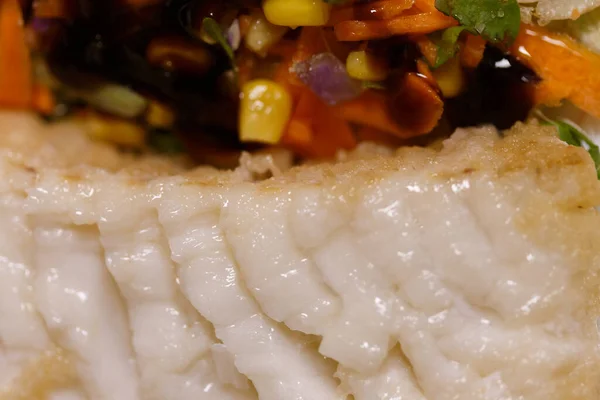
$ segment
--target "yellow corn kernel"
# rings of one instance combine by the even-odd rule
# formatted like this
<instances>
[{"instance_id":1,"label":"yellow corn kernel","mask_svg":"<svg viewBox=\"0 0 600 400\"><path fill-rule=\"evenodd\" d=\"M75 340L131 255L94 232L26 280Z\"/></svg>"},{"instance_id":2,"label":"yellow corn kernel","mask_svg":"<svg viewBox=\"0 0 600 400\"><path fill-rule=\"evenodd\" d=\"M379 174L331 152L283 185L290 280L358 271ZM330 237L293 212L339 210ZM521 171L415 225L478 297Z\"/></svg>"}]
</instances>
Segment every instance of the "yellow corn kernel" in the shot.
<instances>
[{"instance_id":1,"label":"yellow corn kernel","mask_svg":"<svg viewBox=\"0 0 600 400\"><path fill-rule=\"evenodd\" d=\"M284 87L272 81L264 79L258 79L249 82L244 85L242 89L240 109L239 128L240 139L244 142L258 142L270 144L278 143L281 138L292 112L292 98Z\"/></svg>"},{"instance_id":2,"label":"yellow corn kernel","mask_svg":"<svg viewBox=\"0 0 600 400\"><path fill-rule=\"evenodd\" d=\"M444 97L449 98L455 97L462 93L466 83L462 67L460 63L459 57L455 57L440 67L432 71L433 74Z\"/></svg>"},{"instance_id":3,"label":"yellow corn kernel","mask_svg":"<svg viewBox=\"0 0 600 400\"><path fill-rule=\"evenodd\" d=\"M305 26L322 26L326 24L329 18L330 10L330 6L321 0L264 0L263 5L263 11L268 21L275 25L292 27Z\"/></svg>"},{"instance_id":4,"label":"yellow corn kernel","mask_svg":"<svg viewBox=\"0 0 600 400\"><path fill-rule=\"evenodd\" d=\"M85 128L87 133L92 139L130 148L143 148L146 138L144 129L134 122L109 117L101 116L95 113L90 112L75 119L80 121Z\"/></svg>"},{"instance_id":5,"label":"yellow corn kernel","mask_svg":"<svg viewBox=\"0 0 600 400\"><path fill-rule=\"evenodd\" d=\"M349 54L346 61L346 68L349 76L359 80L372 81L381 81L387 78L389 71L388 67L386 63L365 51L354 51Z\"/></svg>"},{"instance_id":6,"label":"yellow corn kernel","mask_svg":"<svg viewBox=\"0 0 600 400\"><path fill-rule=\"evenodd\" d=\"M146 120L150 126L157 128L164 128L168 129L173 125L175 117L171 109L164 105L155 101L150 101L146 115Z\"/></svg>"}]
</instances>

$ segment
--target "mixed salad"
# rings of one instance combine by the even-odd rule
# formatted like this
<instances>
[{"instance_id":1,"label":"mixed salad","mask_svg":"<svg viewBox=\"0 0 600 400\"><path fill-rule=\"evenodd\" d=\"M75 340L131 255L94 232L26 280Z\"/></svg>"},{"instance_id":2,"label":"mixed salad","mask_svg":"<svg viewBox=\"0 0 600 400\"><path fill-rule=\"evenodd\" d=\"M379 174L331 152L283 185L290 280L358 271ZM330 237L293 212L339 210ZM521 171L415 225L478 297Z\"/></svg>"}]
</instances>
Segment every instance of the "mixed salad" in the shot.
<instances>
[{"instance_id":1,"label":"mixed salad","mask_svg":"<svg viewBox=\"0 0 600 400\"><path fill-rule=\"evenodd\" d=\"M511 0L143 0L4 0L0 2L0 107L33 110L49 119L74 118L88 125L95 136L127 148L199 154L226 149L254 149L266 146L282 146L305 158L332 157L339 149L351 149L364 140L397 145L426 136L444 135L459 127L491 123L504 130L542 106L556 107L567 101L591 116L600 118L600 55L594 50L595 18L571 3L569 21L549 21L549 0L536 2ZM598 147L579 130L559 120L557 126L568 143L585 146L598 161Z\"/></svg>"}]
</instances>

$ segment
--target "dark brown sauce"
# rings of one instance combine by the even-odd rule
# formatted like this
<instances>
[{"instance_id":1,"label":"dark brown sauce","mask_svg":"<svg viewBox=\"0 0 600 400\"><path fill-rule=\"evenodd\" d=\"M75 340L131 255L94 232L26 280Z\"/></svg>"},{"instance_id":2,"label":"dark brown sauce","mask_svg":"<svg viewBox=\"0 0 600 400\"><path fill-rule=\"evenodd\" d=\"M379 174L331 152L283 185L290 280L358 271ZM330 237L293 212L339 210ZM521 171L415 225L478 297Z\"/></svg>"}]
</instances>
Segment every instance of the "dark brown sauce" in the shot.
<instances>
[{"instance_id":1,"label":"dark brown sauce","mask_svg":"<svg viewBox=\"0 0 600 400\"><path fill-rule=\"evenodd\" d=\"M466 91L457 97L446 101L446 116L452 127L468 127L486 124L492 124L499 129L507 129L511 127L518 121L524 121L534 106L533 93L533 85L540 81L539 77L531 70L511 56L492 46L488 46L481 64L473 71L468 72L467 85Z\"/></svg>"}]
</instances>

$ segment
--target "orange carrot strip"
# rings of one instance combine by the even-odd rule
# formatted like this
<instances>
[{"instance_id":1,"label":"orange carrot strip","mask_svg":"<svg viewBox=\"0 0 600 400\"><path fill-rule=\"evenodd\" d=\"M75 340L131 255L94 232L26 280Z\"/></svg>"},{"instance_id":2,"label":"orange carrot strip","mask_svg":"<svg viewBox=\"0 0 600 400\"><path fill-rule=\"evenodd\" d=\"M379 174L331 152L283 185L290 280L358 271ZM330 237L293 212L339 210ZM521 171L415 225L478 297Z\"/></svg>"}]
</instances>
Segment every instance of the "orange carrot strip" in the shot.
<instances>
[{"instance_id":1,"label":"orange carrot strip","mask_svg":"<svg viewBox=\"0 0 600 400\"><path fill-rule=\"evenodd\" d=\"M27 108L31 106L32 83L31 73L32 69L29 50L26 45L25 32L21 8L18 0L0 0L0 106L15 108Z\"/></svg>"},{"instance_id":2,"label":"orange carrot strip","mask_svg":"<svg viewBox=\"0 0 600 400\"><path fill-rule=\"evenodd\" d=\"M433 87L437 87L437 83L435 78L431 70L425 61L421 60L417 60L417 71L419 75L423 78Z\"/></svg>"},{"instance_id":3,"label":"orange carrot strip","mask_svg":"<svg viewBox=\"0 0 600 400\"><path fill-rule=\"evenodd\" d=\"M343 21L352 20L370 20L377 19L382 20L391 19L398 16L413 6L413 0L381 0L370 3L346 6L333 8L327 25L331 26Z\"/></svg>"},{"instance_id":4,"label":"orange carrot strip","mask_svg":"<svg viewBox=\"0 0 600 400\"><path fill-rule=\"evenodd\" d=\"M531 68L542 78L542 82L537 85L534 94L537 104L558 105L562 99L568 99L583 110L599 118L600 116L600 56L585 48L567 36L550 32L542 28L524 25L519 35L510 50L512 54Z\"/></svg>"},{"instance_id":5,"label":"orange carrot strip","mask_svg":"<svg viewBox=\"0 0 600 400\"><path fill-rule=\"evenodd\" d=\"M418 35L420 36L415 36L411 38L417 45L421 53L425 58L430 65L435 65L437 60L437 47L428 37L423 35Z\"/></svg>"},{"instance_id":6,"label":"orange carrot strip","mask_svg":"<svg viewBox=\"0 0 600 400\"><path fill-rule=\"evenodd\" d=\"M65 19L70 18L73 14L74 9L74 5L71 0L34 0L33 7L34 15L39 18L61 18Z\"/></svg>"},{"instance_id":7,"label":"orange carrot strip","mask_svg":"<svg viewBox=\"0 0 600 400\"><path fill-rule=\"evenodd\" d=\"M303 118L293 117L290 121L280 143L289 148L297 150L310 148L310 144L314 134L312 128L311 120L308 118Z\"/></svg>"},{"instance_id":8,"label":"orange carrot strip","mask_svg":"<svg viewBox=\"0 0 600 400\"><path fill-rule=\"evenodd\" d=\"M439 12L435 6L435 1L433 0L415 0L414 3L415 8L416 8L423 12Z\"/></svg>"},{"instance_id":9,"label":"orange carrot strip","mask_svg":"<svg viewBox=\"0 0 600 400\"><path fill-rule=\"evenodd\" d=\"M323 102L320 98L301 82L292 70L294 64L305 60L316 54L327 51L327 44L321 28L315 27L304 27L297 42L296 50L280 63L274 75L273 79L284 86L294 101L294 111L281 142L302 156L319 158L332 157L340 149L350 149L357 145L348 123Z\"/></svg>"},{"instance_id":10,"label":"orange carrot strip","mask_svg":"<svg viewBox=\"0 0 600 400\"><path fill-rule=\"evenodd\" d=\"M303 156L317 158L324 158L333 157L339 149L352 149L357 143L347 122L323 102L309 89L304 87L299 100L281 143Z\"/></svg>"},{"instance_id":11,"label":"orange carrot strip","mask_svg":"<svg viewBox=\"0 0 600 400\"><path fill-rule=\"evenodd\" d=\"M374 91L369 90L364 92L361 96L351 101L342 104L336 107L342 114L345 119L351 122L375 128L382 131L401 137L409 137L413 134L402 129L398 125L395 120L390 114L385 96Z\"/></svg>"},{"instance_id":12,"label":"orange carrot strip","mask_svg":"<svg viewBox=\"0 0 600 400\"><path fill-rule=\"evenodd\" d=\"M240 33L241 37L245 37L247 34L250 28L252 21L252 17L249 15L241 15L239 18Z\"/></svg>"},{"instance_id":13,"label":"orange carrot strip","mask_svg":"<svg viewBox=\"0 0 600 400\"><path fill-rule=\"evenodd\" d=\"M297 47L297 43L291 40L283 39L269 48L267 54L281 57L287 59L291 59L296 51Z\"/></svg>"},{"instance_id":14,"label":"orange carrot strip","mask_svg":"<svg viewBox=\"0 0 600 400\"><path fill-rule=\"evenodd\" d=\"M296 48L293 54L288 54L288 58L281 62L277 68L273 78L274 81L284 86L288 91L296 102L300 93L304 85L300 81L292 69L295 63L307 60L312 55L327 51L327 48L322 33L321 28L317 27L303 27L296 44Z\"/></svg>"},{"instance_id":15,"label":"orange carrot strip","mask_svg":"<svg viewBox=\"0 0 600 400\"><path fill-rule=\"evenodd\" d=\"M316 54L326 51L327 47L323 36L322 28L318 27L303 27L298 42L297 50L293 61L296 62L304 61Z\"/></svg>"},{"instance_id":16,"label":"orange carrot strip","mask_svg":"<svg viewBox=\"0 0 600 400\"><path fill-rule=\"evenodd\" d=\"M434 13L428 12L419 14L400 16L390 20L380 21L344 21L337 24L334 27L337 39L341 41L357 41L379 39L387 38L395 35L416 34L426 34L453 26L457 26L457 21L438 12Z\"/></svg>"},{"instance_id":17,"label":"orange carrot strip","mask_svg":"<svg viewBox=\"0 0 600 400\"><path fill-rule=\"evenodd\" d=\"M34 85L33 89L32 98L32 105L34 109L42 114L47 115L51 114L55 107L55 100L52 92L47 86L39 85Z\"/></svg>"},{"instance_id":18,"label":"orange carrot strip","mask_svg":"<svg viewBox=\"0 0 600 400\"><path fill-rule=\"evenodd\" d=\"M443 102L438 94L429 84L426 80L413 73L408 73L402 80L395 94L392 107L396 117L391 116L392 110L385 96L374 91L367 91L355 100L339 105L338 109L348 121L372 127L384 131L402 138L409 138L418 136L428 133L435 128L443 113Z\"/></svg>"},{"instance_id":19,"label":"orange carrot strip","mask_svg":"<svg viewBox=\"0 0 600 400\"><path fill-rule=\"evenodd\" d=\"M467 34L465 42L461 49L460 56L461 62L465 67L470 68L476 68L479 64L483 58L486 46L486 42L484 38L477 35Z\"/></svg>"}]
</instances>

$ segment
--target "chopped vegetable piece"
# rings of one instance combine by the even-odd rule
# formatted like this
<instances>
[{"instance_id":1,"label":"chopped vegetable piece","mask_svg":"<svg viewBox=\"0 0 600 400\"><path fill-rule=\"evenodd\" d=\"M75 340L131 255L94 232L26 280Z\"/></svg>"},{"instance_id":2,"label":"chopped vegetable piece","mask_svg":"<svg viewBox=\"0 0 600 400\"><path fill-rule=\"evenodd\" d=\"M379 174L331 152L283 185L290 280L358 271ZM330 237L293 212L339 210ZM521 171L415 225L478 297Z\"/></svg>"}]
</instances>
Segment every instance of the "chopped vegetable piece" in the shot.
<instances>
[{"instance_id":1,"label":"chopped vegetable piece","mask_svg":"<svg viewBox=\"0 0 600 400\"><path fill-rule=\"evenodd\" d=\"M568 99L577 106L600 119L600 73L600 55L588 50L567 36L550 32L544 28L524 25L519 35L511 48L511 53L528 66L543 80L536 85L534 94L536 103L554 106L559 105L563 99Z\"/></svg>"},{"instance_id":2,"label":"chopped vegetable piece","mask_svg":"<svg viewBox=\"0 0 600 400\"><path fill-rule=\"evenodd\" d=\"M86 128L89 135L96 140L113 143L120 146L139 149L143 148L146 140L146 133L144 128L140 125L133 121L129 121L98 114L90 111L82 114L76 117Z\"/></svg>"},{"instance_id":3,"label":"chopped vegetable piece","mask_svg":"<svg viewBox=\"0 0 600 400\"><path fill-rule=\"evenodd\" d=\"M564 121L556 121L546 120L546 122L553 125L557 128L560 139L571 145L584 148L586 149L595 163L598 179L600 179L600 148L589 137L574 126Z\"/></svg>"},{"instance_id":4,"label":"chopped vegetable piece","mask_svg":"<svg viewBox=\"0 0 600 400\"><path fill-rule=\"evenodd\" d=\"M413 6L413 0L380 0L363 4L355 4L343 7L333 8L327 25L334 25L340 22L350 20L373 20L371 19L386 20L396 17Z\"/></svg>"},{"instance_id":5,"label":"chopped vegetable piece","mask_svg":"<svg viewBox=\"0 0 600 400\"><path fill-rule=\"evenodd\" d=\"M240 139L245 142L257 142L271 144L275 144L279 142L290 117L292 110L292 99L290 95L283 86L269 80L260 79L251 81L247 83L243 86L241 96L239 128Z\"/></svg>"},{"instance_id":6,"label":"chopped vegetable piece","mask_svg":"<svg viewBox=\"0 0 600 400\"><path fill-rule=\"evenodd\" d=\"M202 26L203 31L207 34L216 42L221 46L231 61L233 69L236 70L235 54L231 46L220 25L212 18L207 17L203 19Z\"/></svg>"},{"instance_id":7,"label":"chopped vegetable piece","mask_svg":"<svg viewBox=\"0 0 600 400\"><path fill-rule=\"evenodd\" d=\"M426 34L457 25L457 21L438 12L430 12L417 14L400 16L393 19L382 21L344 21L334 25L336 36L340 41L358 41L380 39L387 38L395 35L418 34Z\"/></svg>"},{"instance_id":8,"label":"chopped vegetable piece","mask_svg":"<svg viewBox=\"0 0 600 400\"><path fill-rule=\"evenodd\" d=\"M288 28L271 24L265 17L263 13L259 11L252 15L252 19L245 37L245 44L248 49L261 56L265 56L270 48L278 42L279 42L288 30Z\"/></svg>"},{"instance_id":9,"label":"chopped vegetable piece","mask_svg":"<svg viewBox=\"0 0 600 400\"><path fill-rule=\"evenodd\" d=\"M296 63L293 68L299 79L306 85L326 103L330 105L334 105L355 98L360 94L361 90L360 84L349 76L345 65L336 57L330 53L320 53L303 62Z\"/></svg>"},{"instance_id":10,"label":"chopped vegetable piece","mask_svg":"<svg viewBox=\"0 0 600 400\"><path fill-rule=\"evenodd\" d=\"M148 106L146 116L146 120L149 125L154 128L168 129L171 128L175 120L175 117L171 109L163 104L159 103L155 101L151 101Z\"/></svg>"},{"instance_id":11,"label":"chopped vegetable piece","mask_svg":"<svg viewBox=\"0 0 600 400\"><path fill-rule=\"evenodd\" d=\"M518 36L521 20L521 15L518 0L436 0L435 3L436 8L445 14L453 17L460 22L461 25L474 34L480 35L493 42L504 42L511 43Z\"/></svg>"},{"instance_id":12,"label":"chopped vegetable piece","mask_svg":"<svg viewBox=\"0 0 600 400\"><path fill-rule=\"evenodd\" d=\"M437 48L435 63L431 66L434 68L439 68L455 56L459 49L459 40L461 33L466 29L462 25L457 27L452 27L445 30L441 33L435 33L431 35L432 41L436 44Z\"/></svg>"},{"instance_id":13,"label":"chopped vegetable piece","mask_svg":"<svg viewBox=\"0 0 600 400\"><path fill-rule=\"evenodd\" d=\"M348 124L337 112L329 107L308 88L303 88L288 127L281 143L303 156L317 158L331 158L341 149L351 149L357 145L353 133Z\"/></svg>"},{"instance_id":14,"label":"chopped vegetable piece","mask_svg":"<svg viewBox=\"0 0 600 400\"><path fill-rule=\"evenodd\" d=\"M382 81L387 78L389 71L388 65L382 60L364 50L356 51L350 53L346 61L346 69L350 77L364 81Z\"/></svg>"},{"instance_id":15,"label":"chopped vegetable piece","mask_svg":"<svg viewBox=\"0 0 600 400\"><path fill-rule=\"evenodd\" d=\"M417 45L421 53L425 59L429 64L431 66L435 65L436 62L438 49L436 44L426 35L416 35L410 37Z\"/></svg>"},{"instance_id":16,"label":"chopped vegetable piece","mask_svg":"<svg viewBox=\"0 0 600 400\"><path fill-rule=\"evenodd\" d=\"M475 69L479 65L483 58L486 46L486 42L484 38L477 35L467 34L465 42L461 49L460 54L461 61L464 67Z\"/></svg>"},{"instance_id":17,"label":"chopped vegetable piece","mask_svg":"<svg viewBox=\"0 0 600 400\"><path fill-rule=\"evenodd\" d=\"M52 114L55 108L56 104L53 93L47 86L37 84L33 86L32 101L32 105L34 109L43 115L47 116Z\"/></svg>"},{"instance_id":18,"label":"chopped vegetable piece","mask_svg":"<svg viewBox=\"0 0 600 400\"><path fill-rule=\"evenodd\" d=\"M32 78L32 64L29 51L27 47L21 7L18 0L0 0L0 106L14 108L29 108L31 104L33 87Z\"/></svg>"},{"instance_id":19,"label":"chopped vegetable piece","mask_svg":"<svg viewBox=\"0 0 600 400\"><path fill-rule=\"evenodd\" d=\"M226 34L227 41L231 48L235 51L238 49L241 43L241 31L240 24L237 18L230 26L227 31Z\"/></svg>"},{"instance_id":20,"label":"chopped vegetable piece","mask_svg":"<svg viewBox=\"0 0 600 400\"><path fill-rule=\"evenodd\" d=\"M329 18L331 6L321 0L265 0L263 3L263 10L268 21L275 25L290 27L307 26L322 26L326 24Z\"/></svg>"},{"instance_id":21,"label":"chopped vegetable piece","mask_svg":"<svg viewBox=\"0 0 600 400\"><path fill-rule=\"evenodd\" d=\"M82 98L92 105L103 111L107 112L113 115L125 118L135 118L141 115L145 110L148 105L148 101L140 95L127 87L113 84L106 84L90 91L82 91L80 94Z\"/></svg>"},{"instance_id":22,"label":"chopped vegetable piece","mask_svg":"<svg viewBox=\"0 0 600 400\"><path fill-rule=\"evenodd\" d=\"M436 82L445 98L450 98L455 97L462 93L465 88L466 82L459 57L454 57L439 68L436 69L432 72Z\"/></svg>"},{"instance_id":23,"label":"chopped vegetable piece","mask_svg":"<svg viewBox=\"0 0 600 400\"><path fill-rule=\"evenodd\" d=\"M73 11L72 2L69 0L35 0L33 3L33 10L35 18L51 19L49 18L64 19L70 19L73 15Z\"/></svg>"},{"instance_id":24,"label":"chopped vegetable piece","mask_svg":"<svg viewBox=\"0 0 600 400\"><path fill-rule=\"evenodd\" d=\"M371 90L366 91L356 99L339 105L335 108L340 111L345 119L351 122L371 127L397 136L401 138L411 138L428 133L435 128L443 113L443 102L427 80L414 73L409 73L400 79L397 87L393 88L394 98L390 104L384 94Z\"/></svg>"},{"instance_id":25,"label":"chopped vegetable piece","mask_svg":"<svg viewBox=\"0 0 600 400\"><path fill-rule=\"evenodd\" d=\"M434 76L430 68L428 63L423 60L417 60L417 71L419 75L423 78L433 87L438 87L438 85Z\"/></svg>"}]
</instances>

